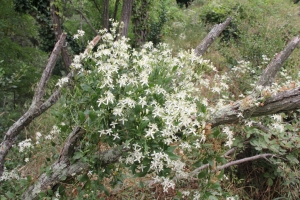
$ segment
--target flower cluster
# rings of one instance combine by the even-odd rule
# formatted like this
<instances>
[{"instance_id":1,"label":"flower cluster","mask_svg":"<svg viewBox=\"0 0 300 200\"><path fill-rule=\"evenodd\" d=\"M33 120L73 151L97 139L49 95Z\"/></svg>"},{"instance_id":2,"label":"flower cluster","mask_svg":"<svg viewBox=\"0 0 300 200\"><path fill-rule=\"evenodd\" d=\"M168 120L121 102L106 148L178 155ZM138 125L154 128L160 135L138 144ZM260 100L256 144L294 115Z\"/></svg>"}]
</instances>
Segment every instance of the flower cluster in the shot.
<instances>
[{"instance_id":1,"label":"flower cluster","mask_svg":"<svg viewBox=\"0 0 300 200\"><path fill-rule=\"evenodd\" d=\"M9 172L9 170L8 172L5 166L4 169L2 176L0 178L0 182L3 181L11 180L14 179L19 180L20 178L18 174L16 169L13 170Z\"/></svg>"},{"instance_id":2,"label":"flower cluster","mask_svg":"<svg viewBox=\"0 0 300 200\"><path fill-rule=\"evenodd\" d=\"M69 79L68 77L64 77L60 79L59 79L56 85L57 86L61 87L60 88L66 83L68 83Z\"/></svg>"},{"instance_id":3,"label":"flower cluster","mask_svg":"<svg viewBox=\"0 0 300 200\"><path fill-rule=\"evenodd\" d=\"M83 37L85 33L85 31L81 30L77 30L77 35L76 33L73 37L74 39L78 39L79 37Z\"/></svg>"},{"instance_id":4,"label":"flower cluster","mask_svg":"<svg viewBox=\"0 0 300 200\"><path fill-rule=\"evenodd\" d=\"M225 145L226 147L227 145L230 149L232 145L234 140L235 140L233 137L234 133L228 128L230 127L225 127L224 126L223 131L227 136L227 141Z\"/></svg>"},{"instance_id":5,"label":"flower cluster","mask_svg":"<svg viewBox=\"0 0 300 200\"><path fill-rule=\"evenodd\" d=\"M24 150L32 147L31 139L27 139L23 141L18 144L19 150L19 152L24 152Z\"/></svg>"}]
</instances>

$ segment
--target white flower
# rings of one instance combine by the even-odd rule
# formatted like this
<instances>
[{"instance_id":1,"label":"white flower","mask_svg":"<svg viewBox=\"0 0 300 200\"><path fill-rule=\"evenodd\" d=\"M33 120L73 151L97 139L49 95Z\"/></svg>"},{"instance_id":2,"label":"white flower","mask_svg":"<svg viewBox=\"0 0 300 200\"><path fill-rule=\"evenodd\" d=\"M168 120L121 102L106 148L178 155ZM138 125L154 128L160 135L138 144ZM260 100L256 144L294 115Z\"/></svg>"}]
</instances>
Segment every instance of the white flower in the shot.
<instances>
[{"instance_id":1,"label":"white flower","mask_svg":"<svg viewBox=\"0 0 300 200\"><path fill-rule=\"evenodd\" d=\"M190 192L188 191L183 191L181 192L183 197L188 197L190 194Z\"/></svg>"},{"instance_id":2,"label":"white flower","mask_svg":"<svg viewBox=\"0 0 300 200\"><path fill-rule=\"evenodd\" d=\"M220 88L216 86L212 88L212 92L215 93L219 93L220 95L221 89L222 88Z\"/></svg>"},{"instance_id":3,"label":"white flower","mask_svg":"<svg viewBox=\"0 0 300 200\"><path fill-rule=\"evenodd\" d=\"M70 80L69 79L68 77L64 77L60 79L59 79L56 85L57 86L61 87L60 88L66 83Z\"/></svg>"},{"instance_id":4,"label":"white flower","mask_svg":"<svg viewBox=\"0 0 300 200\"><path fill-rule=\"evenodd\" d=\"M18 144L19 148L19 152L23 152L26 148L31 148L32 147L31 140L32 139L27 139L23 141Z\"/></svg>"},{"instance_id":5,"label":"white flower","mask_svg":"<svg viewBox=\"0 0 300 200\"><path fill-rule=\"evenodd\" d=\"M237 117L240 118L244 118L243 113L241 112L237 114Z\"/></svg>"},{"instance_id":6,"label":"white flower","mask_svg":"<svg viewBox=\"0 0 300 200\"><path fill-rule=\"evenodd\" d=\"M168 192L169 187L170 188L174 189L175 187L175 182L174 181L169 179L169 178L162 177L163 181L161 184L162 184L163 188L163 192Z\"/></svg>"},{"instance_id":7,"label":"white flower","mask_svg":"<svg viewBox=\"0 0 300 200\"><path fill-rule=\"evenodd\" d=\"M253 123L253 121L247 121L246 124L246 126L251 127Z\"/></svg>"},{"instance_id":8,"label":"white flower","mask_svg":"<svg viewBox=\"0 0 300 200\"><path fill-rule=\"evenodd\" d=\"M77 30L79 36L82 36L80 37L84 36L85 32L86 31L81 30Z\"/></svg>"},{"instance_id":9,"label":"white flower","mask_svg":"<svg viewBox=\"0 0 300 200\"><path fill-rule=\"evenodd\" d=\"M284 132L284 125L277 123L273 123L272 126L280 132Z\"/></svg>"},{"instance_id":10,"label":"white flower","mask_svg":"<svg viewBox=\"0 0 300 200\"><path fill-rule=\"evenodd\" d=\"M36 132L36 141L38 142L40 138L42 135L40 132Z\"/></svg>"},{"instance_id":11,"label":"white flower","mask_svg":"<svg viewBox=\"0 0 300 200\"><path fill-rule=\"evenodd\" d=\"M196 191L193 196L193 200L199 200L201 196L198 191Z\"/></svg>"},{"instance_id":12,"label":"white flower","mask_svg":"<svg viewBox=\"0 0 300 200\"><path fill-rule=\"evenodd\" d=\"M29 158L25 158L25 160L24 160L26 163L29 162Z\"/></svg>"},{"instance_id":13,"label":"white flower","mask_svg":"<svg viewBox=\"0 0 300 200\"><path fill-rule=\"evenodd\" d=\"M112 134L113 138L113 140L120 139L119 135L118 134L117 132L116 134Z\"/></svg>"},{"instance_id":14,"label":"white flower","mask_svg":"<svg viewBox=\"0 0 300 200\"><path fill-rule=\"evenodd\" d=\"M280 122L282 121L282 119L281 115L277 114L274 114L271 116L275 121Z\"/></svg>"},{"instance_id":15,"label":"white flower","mask_svg":"<svg viewBox=\"0 0 300 200\"><path fill-rule=\"evenodd\" d=\"M230 127L225 127L224 126L223 131L227 136L228 141L226 142L225 146L228 146L230 149L233 143L233 140L235 140L233 137L234 133L228 128Z\"/></svg>"},{"instance_id":16,"label":"white flower","mask_svg":"<svg viewBox=\"0 0 300 200\"><path fill-rule=\"evenodd\" d=\"M147 105L146 98L147 97L139 97L139 103L142 107L143 109L144 107L145 106Z\"/></svg>"}]
</instances>

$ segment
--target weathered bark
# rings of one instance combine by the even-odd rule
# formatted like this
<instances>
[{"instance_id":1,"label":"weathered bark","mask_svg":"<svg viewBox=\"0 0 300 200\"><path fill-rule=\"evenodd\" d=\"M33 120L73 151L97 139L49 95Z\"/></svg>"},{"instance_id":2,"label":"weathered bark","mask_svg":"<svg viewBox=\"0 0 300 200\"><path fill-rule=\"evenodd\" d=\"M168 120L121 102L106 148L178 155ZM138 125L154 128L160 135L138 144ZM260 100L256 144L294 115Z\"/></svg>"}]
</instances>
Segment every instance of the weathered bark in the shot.
<instances>
[{"instance_id":1,"label":"weathered bark","mask_svg":"<svg viewBox=\"0 0 300 200\"><path fill-rule=\"evenodd\" d=\"M103 21L102 19L103 23L103 28L106 28L108 31L109 27L109 0L103 0Z\"/></svg>"},{"instance_id":2,"label":"weathered bark","mask_svg":"<svg viewBox=\"0 0 300 200\"><path fill-rule=\"evenodd\" d=\"M120 2L120 0L116 0L114 10L113 17L114 21L118 21L117 20L116 17L117 19L117 14Z\"/></svg>"},{"instance_id":3,"label":"weathered bark","mask_svg":"<svg viewBox=\"0 0 300 200\"><path fill-rule=\"evenodd\" d=\"M251 101L251 97L247 99L240 100L232 104L227 105L212 114L211 120L209 120L213 127L223 124L237 123L241 119L240 114L244 115L243 119L247 118L260 116L274 114L289 111L295 110L300 108L300 87L294 89L276 94L272 96L265 101L259 106L252 105L246 109L241 109L242 105L245 104L245 101Z\"/></svg>"},{"instance_id":4,"label":"weathered bark","mask_svg":"<svg viewBox=\"0 0 300 200\"><path fill-rule=\"evenodd\" d=\"M130 22L131 15L133 3L133 0L123 0L122 13L121 18L121 22L125 23L124 24L124 25L121 31L121 36L123 36L127 37L128 33L128 30Z\"/></svg>"},{"instance_id":5,"label":"weathered bark","mask_svg":"<svg viewBox=\"0 0 300 200\"><path fill-rule=\"evenodd\" d=\"M62 34L62 30L60 20L60 18L57 13L59 12L59 11L54 4L54 0L50 0L50 4L51 14L52 24L56 40L58 41L60 37ZM67 47L66 42L64 42L61 53L65 68L68 73L70 70L69 68L72 62L71 56L69 55Z\"/></svg>"},{"instance_id":6,"label":"weathered bark","mask_svg":"<svg viewBox=\"0 0 300 200\"><path fill-rule=\"evenodd\" d=\"M260 91L256 91L251 95L242 100L233 103L228 105L212 114L211 119L208 123L212 123L212 128L221 124L226 124L238 122L241 118L241 113L243 118L247 118L260 116L273 114L283 112L295 110L300 108L300 87L275 94L262 103L258 107L253 104L258 99L262 99L258 93ZM300 40L298 36L294 38L289 42L285 49L276 56L267 67L264 71L259 80L256 86L266 86L270 84L273 80L282 65L296 47L300 44Z\"/></svg>"},{"instance_id":7,"label":"weathered bark","mask_svg":"<svg viewBox=\"0 0 300 200\"><path fill-rule=\"evenodd\" d=\"M50 56L49 60L43 73L37 88L31 105L27 112L14 123L9 129L6 133L4 138L0 146L0 176L2 176L4 168L5 159L9 151L16 140L17 137L21 130L32 122L32 120L40 115L54 104L55 104L60 94L60 89L52 95L50 97L46 102L43 102L43 98L45 91L46 86L50 78L53 69L65 40L66 36L65 34L62 34L59 39L54 48Z\"/></svg>"},{"instance_id":8,"label":"weathered bark","mask_svg":"<svg viewBox=\"0 0 300 200\"><path fill-rule=\"evenodd\" d=\"M300 39L298 35L297 37L294 37L288 44L284 50L277 54L275 56L273 59L265 69L262 74L259 81L258 80L257 86L270 86L277 73L280 69L284 62L290 55L299 44L300 43Z\"/></svg>"},{"instance_id":9,"label":"weathered bark","mask_svg":"<svg viewBox=\"0 0 300 200\"><path fill-rule=\"evenodd\" d=\"M195 54L198 56L202 56L207 50L209 47L222 32L229 24L232 19L233 18L229 17L222 23L215 25L211 31L208 34L196 48L195 50Z\"/></svg>"},{"instance_id":10,"label":"weathered bark","mask_svg":"<svg viewBox=\"0 0 300 200\"><path fill-rule=\"evenodd\" d=\"M134 1L132 13L132 18L134 34L135 36L134 41L134 45L135 47L139 47L146 42L147 34L148 36L149 24L149 18L148 13L150 5L150 0L141 0L137 1Z\"/></svg>"},{"instance_id":11,"label":"weathered bark","mask_svg":"<svg viewBox=\"0 0 300 200\"><path fill-rule=\"evenodd\" d=\"M234 165L239 165L239 164L247 162L252 161L263 158L263 159L267 159L267 157L276 157L276 155L275 154L271 154L267 153L265 154L261 154L245 158L233 161L230 162L220 166L216 166L216 168L211 170L212 173L219 171ZM203 170L209 168L210 165L208 164L206 164L194 170L190 173L190 177L192 177L196 176Z\"/></svg>"}]
</instances>

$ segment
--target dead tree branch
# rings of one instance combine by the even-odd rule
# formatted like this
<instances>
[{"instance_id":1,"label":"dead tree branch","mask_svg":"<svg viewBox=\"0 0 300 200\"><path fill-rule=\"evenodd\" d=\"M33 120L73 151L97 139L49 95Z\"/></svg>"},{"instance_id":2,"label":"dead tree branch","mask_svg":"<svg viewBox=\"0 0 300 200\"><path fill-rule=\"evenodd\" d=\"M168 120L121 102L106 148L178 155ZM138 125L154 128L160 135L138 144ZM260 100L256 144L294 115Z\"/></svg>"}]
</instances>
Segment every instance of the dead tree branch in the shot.
<instances>
[{"instance_id":1,"label":"dead tree branch","mask_svg":"<svg viewBox=\"0 0 300 200\"><path fill-rule=\"evenodd\" d=\"M211 31L208 34L196 48L195 51L196 56L201 56L206 52L209 47L222 32L229 24L233 18L229 17L222 23L215 25Z\"/></svg>"},{"instance_id":2,"label":"dead tree branch","mask_svg":"<svg viewBox=\"0 0 300 200\"><path fill-rule=\"evenodd\" d=\"M273 95L265 101L264 100L263 105L259 106L253 105L246 109L241 109L242 105L245 100L241 100L236 102L232 105L232 104L227 105L212 114L211 120L209 122L214 127L223 124L228 124L237 122L241 119L239 118L240 113L247 118L273 114L289 111L295 110L300 108L300 87L287 91L286 91ZM247 114L251 111L251 115ZM252 100L247 99L250 101Z\"/></svg>"},{"instance_id":3,"label":"dead tree branch","mask_svg":"<svg viewBox=\"0 0 300 200\"><path fill-rule=\"evenodd\" d=\"M45 92L45 88L47 84L60 52L66 37L66 34L61 34L60 38L56 44L50 56L50 57L37 88L31 105L27 112L14 123L9 129L6 133L4 138L0 145L0 176L2 176L4 168L5 159L9 151L16 140L17 137L21 130L32 122L32 120L36 118L55 103L56 103L58 97L60 93L60 91L57 92L49 98L47 102L43 103L43 97ZM42 110L40 109L42 105Z\"/></svg>"},{"instance_id":4,"label":"dead tree branch","mask_svg":"<svg viewBox=\"0 0 300 200\"><path fill-rule=\"evenodd\" d=\"M272 84L273 80L278 72L285 61L299 44L300 43L300 39L299 36L296 36L290 41L283 51L275 55L273 59L265 69L262 74L259 81L257 82L257 86L269 86Z\"/></svg>"},{"instance_id":5,"label":"dead tree branch","mask_svg":"<svg viewBox=\"0 0 300 200\"><path fill-rule=\"evenodd\" d=\"M216 171L222 170L226 168L230 167L234 165L236 165L247 162L252 161L263 158L266 159L268 158L266 157L276 157L276 155L266 153L268 154L262 154L245 158L233 161L230 162L220 166L217 166L216 169L215 169L211 171L212 173ZM209 164L206 164L196 169L190 174L192 178L193 177L195 176L203 170L209 168Z\"/></svg>"},{"instance_id":6,"label":"dead tree branch","mask_svg":"<svg viewBox=\"0 0 300 200\"><path fill-rule=\"evenodd\" d=\"M52 24L56 40L58 41L63 32L62 31L61 25L60 18L58 15L59 11L55 5L54 2L54 0L51 0L50 3L51 16ZM67 72L71 71L70 70L69 68L72 62L72 60L67 48L67 44L64 40L64 45L62 46L61 53L64 64L65 67Z\"/></svg>"},{"instance_id":7,"label":"dead tree branch","mask_svg":"<svg viewBox=\"0 0 300 200\"><path fill-rule=\"evenodd\" d=\"M22 195L22 199L27 200L37 199L40 192L47 193L48 190L52 188L56 185L66 180L70 180L74 179L77 175L82 174L86 174L90 167L87 163L85 163L80 160L78 160L71 164L70 160L73 156L75 151L75 147L78 141L82 139L86 131L79 127L75 127L73 131L70 134L65 143L60 155L58 159L51 167L51 171L50 175L46 173L42 174L35 183L26 190ZM120 156L125 152L131 150L122 146L117 146L119 147L112 148L104 152L97 152L96 154L98 159L97 160L101 165L101 167L105 167L106 165L111 164L117 162Z\"/></svg>"},{"instance_id":8,"label":"dead tree branch","mask_svg":"<svg viewBox=\"0 0 300 200\"><path fill-rule=\"evenodd\" d=\"M59 40L56 44L50 57L47 64L37 88L31 105L27 112L16 121L9 129L5 134L4 138L0 145L0 177L3 175L5 159L9 151L16 140L21 131L28 125L37 117L39 116L57 102L60 97L61 93L60 89L58 89L52 93L52 94L45 102L43 99L46 87L51 74L64 42L66 35L62 34ZM93 48L100 40L100 36L96 36L89 44L86 49L84 53L90 52ZM74 71L71 71L66 77L71 78L74 76Z\"/></svg>"}]
</instances>

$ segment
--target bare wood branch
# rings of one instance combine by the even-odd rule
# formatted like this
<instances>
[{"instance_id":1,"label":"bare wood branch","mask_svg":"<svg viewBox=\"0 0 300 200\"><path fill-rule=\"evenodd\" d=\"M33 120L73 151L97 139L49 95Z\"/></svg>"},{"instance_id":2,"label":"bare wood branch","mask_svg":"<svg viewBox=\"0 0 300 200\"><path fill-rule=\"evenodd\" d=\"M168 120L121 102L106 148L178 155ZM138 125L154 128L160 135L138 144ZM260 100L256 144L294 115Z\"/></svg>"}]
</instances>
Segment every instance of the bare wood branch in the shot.
<instances>
[{"instance_id":1,"label":"bare wood branch","mask_svg":"<svg viewBox=\"0 0 300 200\"><path fill-rule=\"evenodd\" d=\"M227 168L231 166L236 165L247 162L252 161L263 158L263 159L267 159L267 157L278 157L274 154L265 153L267 154L262 154L258 155L245 158L233 161L232 161L221 166L219 166L218 165L217 170L221 170ZM212 172L214 172L213 170Z\"/></svg>"},{"instance_id":2,"label":"bare wood branch","mask_svg":"<svg viewBox=\"0 0 300 200\"><path fill-rule=\"evenodd\" d=\"M76 12L77 12L83 17L87 24L88 24L95 34L96 36L98 34L97 30L96 30L89 20L84 14L82 11L76 8L75 7L72 1L73 0L69 0L73 7Z\"/></svg>"},{"instance_id":3,"label":"bare wood branch","mask_svg":"<svg viewBox=\"0 0 300 200\"><path fill-rule=\"evenodd\" d=\"M215 25L213 28L207 35L200 44L196 47L195 52L196 56L202 56L206 51L209 47L222 32L229 24L233 18L229 17L222 23Z\"/></svg>"},{"instance_id":4,"label":"bare wood branch","mask_svg":"<svg viewBox=\"0 0 300 200\"><path fill-rule=\"evenodd\" d=\"M35 93L32 104L31 105L36 107L37 106L41 105L45 90L47 84L50 78L55 65L58 57L61 51L63 45L66 38L66 36L65 34L61 34L59 39L54 48L50 56L47 64L42 74L42 76L35 92Z\"/></svg>"},{"instance_id":5,"label":"bare wood branch","mask_svg":"<svg viewBox=\"0 0 300 200\"><path fill-rule=\"evenodd\" d=\"M300 108L300 87L294 89L276 94L272 96L264 102L262 106L258 106L253 105L246 109L241 109L242 105L245 100L241 100L236 102L232 105L232 104L227 105L213 113L211 119L208 123L211 123L213 127L223 124L228 124L237 122L241 119L238 115L241 113L247 118L260 116L274 114L289 111L295 110ZM251 111L251 115L247 114ZM246 100L251 102L251 99Z\"/></svg>"},{"instance_id":6,"label":"bare wood branch","mask_svg":"<svg viewBox=\"0 0 300 200\"><path fill-rule=\"evenodd\" d=\"M37 88L31 105L27 112L16 121L9 129L5 134L4 140L0 143L0 176L2 176L4 168L5 159L9 151L16 140L17 136L24 127L31 123L33 119L34 119L41 114L40 107L43 104L42 99L44 95L46 85L50 77L58 57L58 55L63 45L66 35L62 34L59 40L56 44L46 66L39 83ZM53 101L51 100L47 102L47 107L45 104L44 107L47 110Z\"/></svg>"},{"instance_id":7,"label":"bare wood branch","mask_svg":"<svg viewBox=\"0 0 300 200\"><path fill-rule=\"evenodd\" d=\"M233 161L230 162L220 166L217 166L216 170L211 170L212 173L216 171L222 170L231 166L236 165L247 162L252 161L263 158L266 159L268 157L276 157L276 155L274 154L270 154L266 153L268 154L262 154L245 158ZM209 168L209 164L206 164L196 169L190 173L190 177L193 177L200 173L203 170Z\"/></svg>"},{"instance_id":8,"label":"bare wood branch","mask_svg":"<svg viewBox=\"0 0 300 200\"><path fill-rule=\"evenodd\" d=\"M52 189L56 185L66 180L70 180L74 179L77 175L82 174L86 174L88 171L90 166L88 164L84 163L79 160L71 165L69 161L70 156L75 152L72 152L77 139L74 139L78 133L80 135L84 133L82 129L75 128L71 134L72 136L68 138L67 142L64 147L62 151L63 155L61 154L60 158L51 166L51 172L49 176L45 173L40 176L37 181L24 192L21 199L28 200L37 199L40 192L44 192L47 193L48 189ZM111 164L117 162L120 156L125 152L130 150L122 146L119 146L104 152L97 152L98 158L97 162L101 163L101 167L105 167L106 165ZM68 159L60 159L64 157Z\"/></svg>"},{"instance_id":9,"label":"bare wood branch","mask_svg":"<svg viewBox=\"0 0 300 200\"><path fill-rule=\"evenodd\" d=\"M50 3L50 7L52 24L54 32L55 37L57 41L58 41L61 35L63 34L61 26L60 18L58 15L59 11L55 5L54 2L54 0L51 0ZM69 68L72 62L72 60L67 48L67 44L68 43L64 42L61 53L65 68L68 73L70 69Z\"/></svg>"},{"instance_id":10,"label":"bare wood branch","mask_svg":"<svg viewBox=\"0 0 300 200\"><path fill-rule=\"evenodd\" d=\"M290 41L283 51L282 51L274 56L273 60L272 60L263 72L261 76L259 82L258 80L257 86L267 86L271 85L272 82L280 68L283 64L285 61L299 44L300 43L300 39L299 36L296 36Z\"/></svg>"},{"instance_id":11,"label":"bare wood branch","mask_svg":"<svg viewBox=\"0 0 300 200\"><path fill-rule=\"evenodd\" d=\"M9 151L16 140L16 138L19 134L21 130L32 122L35 118L39 116L43 113L53 105L55 104L60 97L61 93L60 89L58 89L54 92L52 94L45 102L42 102L42 99L46 85L48 80L41 80L44 78L49 79L53 68L54 68L56 61L58 57L59 49L61 49L63 44L61 40L65 40L65 34L62 34L60 40L56 44L52 53L49 58L48 63L44 71L37 90L32 103L30 107L26 113L17 120L9 129L6 133L4 138L0 145L0 177L2 176L4 168L5 159ZM93 48L100 40L100 36L96 36L91 43L90 42L85 51L85 53L90 52ZM66 77L71 78L74 76L74 72L72 70Z\"/></svg>"},{"instance_id":12,"label":"bare wood branch","mask_svg":"<svg viewBox=\"0 0 300 200\"><path fill-rule=\"evenodd\" d=\"M76 143L82 139L86 131L83 129L79 127L75 127L72 132L68 137L65 143L63 148L62 149L59 157L57 162L62 162L67 163L71 162L68 160L73 156L75 151L75 147Z\"/></svg>"},{"instance_id":13,"label":"bare wood branch","mask_svg":"<svg viewBox=\"0 0 300 200\"><path fill-rule=\"evenodd\" d=\"M270 129L267 127L259 123L253 123L252 126L255 127L260 130L266 133L270 133Z\"/></svg>"},{"instance_id":14,"label":"bare wood branch","mask_svg":"<svg viewBox=\"0 0 300 200\"><path fill-rule=\"evenodd\" d=\"M102 11L99 7L95 0L92 0L92 1L94 4L99 13L99 15Z\"/></svg>"}]
</instances>

